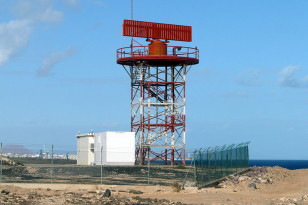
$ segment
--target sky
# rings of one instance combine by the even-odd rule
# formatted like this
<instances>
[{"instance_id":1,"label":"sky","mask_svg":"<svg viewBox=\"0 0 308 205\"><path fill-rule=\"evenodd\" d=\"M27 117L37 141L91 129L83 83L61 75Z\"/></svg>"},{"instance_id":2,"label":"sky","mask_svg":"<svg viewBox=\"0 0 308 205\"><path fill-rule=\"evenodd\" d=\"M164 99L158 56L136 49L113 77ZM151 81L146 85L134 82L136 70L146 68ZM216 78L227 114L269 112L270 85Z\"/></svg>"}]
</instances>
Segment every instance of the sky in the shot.
<instances>
[{"instance_id":1,"label":"sky","mask_svg":"<svg viewBox=\"0 0 308 205\"><path fill-rule=\"evenodd\" d=\"M171 42L170 45L197 47L200 51L200 63L192 67L187 76L187 133L187 150L250 141L250 159L308 159L308 0L260 0L256 1L238 0L196 0L192 1L176 0L134 0L133 7L134 20L186 25L193 26L193 42ZM116 64L116 49L129 46L130 38L122 36L122 20L131 18L131 0L0 0L0 141L4 144L19 144L29 147L41 148L45 144L52 144L63 149L72 150L76 149L76 133L110 131L130 131L130 79L121 66ZM139 42L146 45L145 39L139 38Z\"/></svg>"}]
</instances>

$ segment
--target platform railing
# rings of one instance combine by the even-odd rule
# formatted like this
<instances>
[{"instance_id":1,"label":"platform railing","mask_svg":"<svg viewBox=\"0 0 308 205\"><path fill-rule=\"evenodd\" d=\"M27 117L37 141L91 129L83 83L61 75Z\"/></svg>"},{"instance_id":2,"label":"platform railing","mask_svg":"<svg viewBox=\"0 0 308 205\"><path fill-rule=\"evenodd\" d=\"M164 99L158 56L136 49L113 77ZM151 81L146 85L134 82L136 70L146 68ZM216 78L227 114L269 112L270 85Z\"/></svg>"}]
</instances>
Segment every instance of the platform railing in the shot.
<instances>
[{"instance_id":1,"label":"platform railing","mask_svg":"<svg viewBox=\"0 0 308 205\"><path fill-rule=\"evenodd\" d=\"M199 52L198 48L187 47L179 46L167 46L167 55L160 55L163 56L174 56L192 58L199 59ZM117 59L132 57L149 56L149 46L134 46L132 47L125 47L117 49ZM154 47L153 45L152 48Z\"/></svg>"}]
</instances>

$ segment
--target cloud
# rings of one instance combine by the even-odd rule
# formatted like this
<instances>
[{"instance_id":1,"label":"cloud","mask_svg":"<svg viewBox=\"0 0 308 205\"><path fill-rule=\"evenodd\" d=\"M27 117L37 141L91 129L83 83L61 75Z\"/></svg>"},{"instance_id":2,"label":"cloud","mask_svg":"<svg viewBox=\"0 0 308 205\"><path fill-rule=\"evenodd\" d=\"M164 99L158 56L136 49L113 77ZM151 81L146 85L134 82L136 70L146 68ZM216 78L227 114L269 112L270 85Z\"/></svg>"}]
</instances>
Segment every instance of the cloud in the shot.
<instances>
[{"instance_id":1,"label":"cloud","mask_svg":"<svg viewBox=\"0 0 308 205\"><path fill-rule=\"evenodd\" d=\"M256 86L260 84L260 80L261 72L260 70L255 69L253 70L248 70L243 72L238 76L236 81L241 85L248 86Z\"/></svg>"},{"instance_id":2,"label":"cloud","mask_svg":"<svg viewBox=\"0 0 308 205\"><path fill-rule=\"evenodd\" d=\"M46 77L51 75L52 74L51 72L55 65L59 63L69 57L75 53L75 49L71 48L68 49L60 52L54 53L48 56L43 62L41 66L38 70L37 72L37 76L42 77Z\"/></svg>"},{"instance_id":3,"label":"cloud","mask_svg":"<svg viewBox=\"0 0 308 205\"><path fill-rule=\"evenodd\" d=\"M101 78L69 78L64 80L67 82L81 83L88 84L102 84L109 83L108 80L109 79Z\"/></svg>"},{"instance_id":4,"label":"cloud","mask_svg":"<svg viewBox=\"0 0 308 205\"><path fill-rule=\"evenodd\" d=\"M6 63L15 55L28 45L31 34L34 28L37 24L46 23L53 23L62 21L64 16L62 12L55 9L54 6L54 0L20 0L18 1L8 1L12 6L13 13L16 16L14 20L10 20L6 22L0 23L0 66L2 66Z\"/></svg>"},{"instance_id":5,"label":"cloud","mask_svg":"<svg viewBox=\"0 0 308 205\"><path fill-rule=\"evenodd\" d=\"M189 75L193 77L196 80L202 80L203 83L205 79L208 79L212 77L216 74L218 73L215 73L215 69L213 67L209 67L197 68L197 69L193 67L189 70L190 75L189 73Z\"/></svg>"},{"instance_id":6,"label":"cloud","mask_svg":"<svg viewBox=\"0 0 308 205\"><path fill-rule=\"evenodd\" d=\"M79 5L79 0L64 0L65 5L71 8L77 8Z\"/></svg>"},{"instance_id":7,"label":"cloud","mask_svg":"<svg viewBox=\"0 0 308 205\"><path fill-rule=\"evenodd\" d=\"M32 31L31 21L27 20L14 20L6 23L1 23L0 26L0 66L4 65L13 56L22 48L26 46L28 43L30 35Z\"/></svg>"},{"instance_id":8,"label":"cloud","mask_svg":"<svg viewBox=\"0 0 308 205\"><path fill-rule=\"evenodd\" d=\"M106 129L115 129L115 128L119 129L120 125L121 126L119 122L118 121L104 120L101 125Z\"/></svg>"},{"instance_id":9,"label":"cloud","mask_svg":"<svg viewBox=\"0 0 308 205\"><path fill-rule=\"evenodd\" d=\"M13 10L16 16L17 16L22 19L27 19L33 21L34 23L49 22L59 22L63 20L64 16L64 14L60 11L55 9L54 6L54 0L20 0L14 5Z\"/></svg>"},{"instance_id":10,"label":"cloud","mask_svg":"<svg viewBox=\"0 0 308 205\"><path fill-rule=\"evenodd\" d=\"M119 85L120 84L127 85L128 78L110 76L106 76L101 78L94 77L76 78L64 78L63 81L68 82L76 83L89 84L87 85L94 84L92 85L101 84L107 84L105 85L115 84Z\"/></svg>"},{"instance_id":11,"label":"cloud","mask_svg":"<svg viewBox=\"0 0 308 205\"><path fill-rule=\"evenodd\" d=\"M106 6L105 3L99 0L92 0L93 3L100 7L105 7Z\"/></svg>"},{"instance_id":12,"label":"cloud","mask_svg":"<svg viewBox=\"0 0 308 205\"><path fill-rule=\"evenodd\" d=\"M296 66L287 66L280 71L280 75L279 84L282 86L292 87L297 88L304 87L308 87L308 75L305 76L301 78L296 76L296 74L300 71L300 67Z\"/></svg>"},{"instance_id":13,"label":"cloud","mask_svg":"<svg viewBox=\"0 0 308 205\"><path fill-rule=\"evenodd\" d=\"M219 96L223 98L246 98L250 97L250 94L246 91L240 90L238 91L234 91L221 94Z\"/></svg>"}]
</instances>

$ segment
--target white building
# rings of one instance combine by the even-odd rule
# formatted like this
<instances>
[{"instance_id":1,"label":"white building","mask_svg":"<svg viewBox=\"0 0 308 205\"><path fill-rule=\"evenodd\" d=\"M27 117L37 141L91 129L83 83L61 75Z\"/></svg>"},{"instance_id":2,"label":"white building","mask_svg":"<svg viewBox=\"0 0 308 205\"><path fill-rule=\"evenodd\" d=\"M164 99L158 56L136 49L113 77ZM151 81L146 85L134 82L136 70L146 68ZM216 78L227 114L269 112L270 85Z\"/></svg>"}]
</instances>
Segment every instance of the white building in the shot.
<instances>
[{"instance_id":1,"label":"white building","mask_svg":"<svg viewBox=\"0 0 308 205\"><path fill-rule=\"evenodd\" d=\"M94 163L94 135L93 133L89 133L87 134L81 134L77 135L77 164L80 165L89 165Z\"/></svg>"},{"instance_id":2,"label":"white building","mask_svg":"<svg viewBox=\"0 0 308 205\"><path fill-rule=\"evenodd\" d=\"M135 161L135 132L102 132L100 133L95 133L83 134L77 135L77 164L82 165L89 165L93 164L100 165L134 165Z\"/></svg>"}]
</instances>

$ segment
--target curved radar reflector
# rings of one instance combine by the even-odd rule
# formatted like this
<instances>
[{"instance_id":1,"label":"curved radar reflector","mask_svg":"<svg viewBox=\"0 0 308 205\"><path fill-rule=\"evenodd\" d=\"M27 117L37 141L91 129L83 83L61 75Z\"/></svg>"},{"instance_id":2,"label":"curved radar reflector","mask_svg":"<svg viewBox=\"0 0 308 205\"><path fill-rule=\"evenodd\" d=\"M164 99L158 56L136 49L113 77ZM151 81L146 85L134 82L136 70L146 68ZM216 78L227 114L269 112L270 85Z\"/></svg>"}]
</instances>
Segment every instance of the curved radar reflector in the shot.
<instances>
[{"instance_id":1,"label":"curved radar reflector","mask_svg":"<svg viewBox=\"0 0 308 205\"><path fill-rule=\"evenodd\" d=\"M146 38L161 39L169 40L184 41L191 42L192 40L192 27L190 26L177 25L171 24L157 23L140 21L130 20L124 20L123 27L123 36L140 37Z\"/></svg>"}]
</instances>

